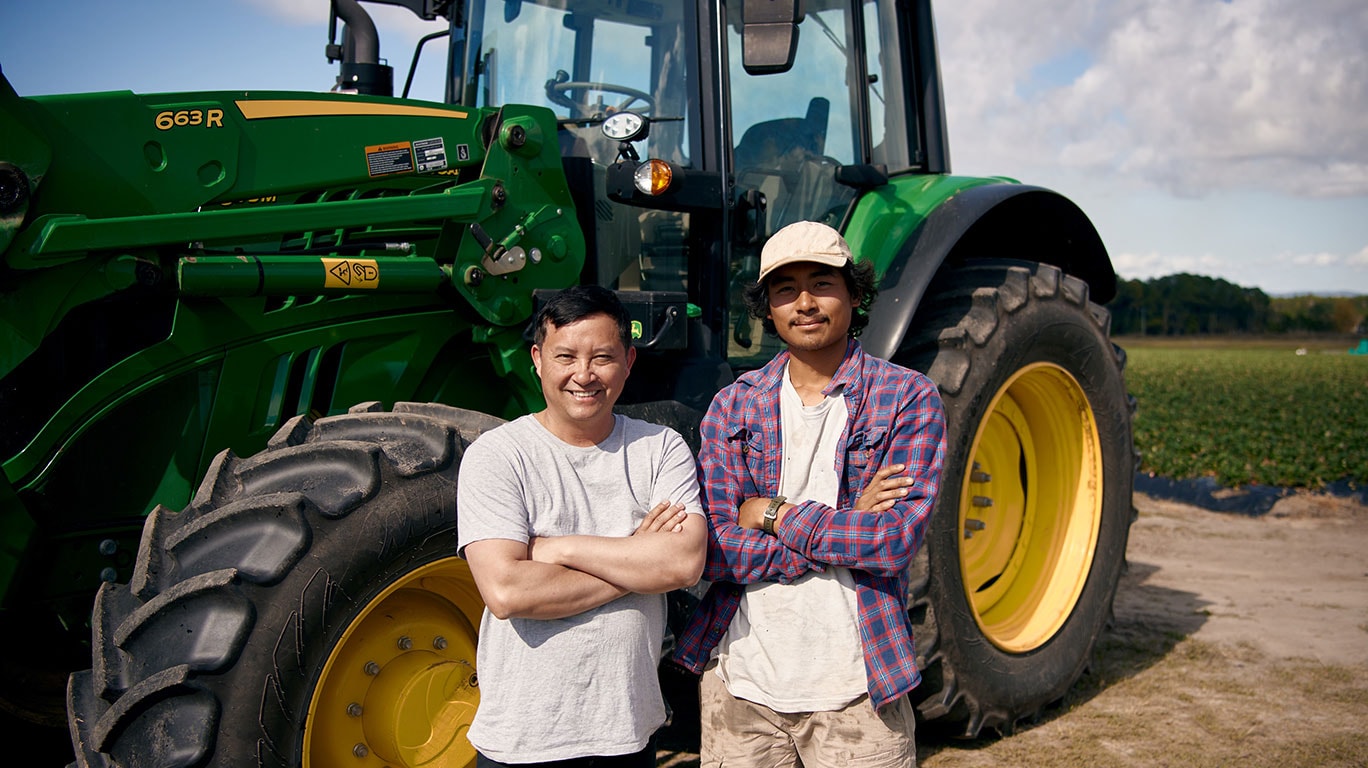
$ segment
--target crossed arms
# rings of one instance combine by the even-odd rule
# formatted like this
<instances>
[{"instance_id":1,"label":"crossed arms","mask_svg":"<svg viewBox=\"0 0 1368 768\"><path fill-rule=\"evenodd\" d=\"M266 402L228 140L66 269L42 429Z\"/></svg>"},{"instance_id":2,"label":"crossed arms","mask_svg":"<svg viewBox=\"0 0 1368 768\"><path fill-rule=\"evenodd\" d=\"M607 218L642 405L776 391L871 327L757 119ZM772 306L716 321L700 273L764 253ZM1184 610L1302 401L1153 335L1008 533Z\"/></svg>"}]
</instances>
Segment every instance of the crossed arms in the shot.
<instances>
[{"instance_id":1,"label":"crossed arms","mask_svg":"<svg viewBox=\"0 0 1368 768\"><path fill-rule=\"evenodd\" d=\"M728 437L735 428L727 414L731 404L715 405L702 425L703 447L699 457L700 474L713 537L703 575L705 580L747 584L769 581L788 583L810 570L840 565L879 575L892 575L906 570L920 545L939 484L944 455L944 416L938 394L929 386L898 393L885 413L890 429L870 466L872 472L854 506L842 510L812 501L781 505L774 537L760 531L760 517L770 500L750 488L753 469Z\"/></svg>"},{"instance_id":2,"label":"crossed arms","mask_svg":"<svg viewBox=\"0 0 1368 768\"><path fill-rule=\"evenodd\" d=\"M666 501L656 505L630 537L576 535L534 538L528 543L507 539L488 539L472 542L464 549L479 591L496 618L558 619L572 616L605 604L629 593L657 594L695 585L703 569L707 534L704 516L685 513L681 505Z\"/></svg>"}]
</instances>

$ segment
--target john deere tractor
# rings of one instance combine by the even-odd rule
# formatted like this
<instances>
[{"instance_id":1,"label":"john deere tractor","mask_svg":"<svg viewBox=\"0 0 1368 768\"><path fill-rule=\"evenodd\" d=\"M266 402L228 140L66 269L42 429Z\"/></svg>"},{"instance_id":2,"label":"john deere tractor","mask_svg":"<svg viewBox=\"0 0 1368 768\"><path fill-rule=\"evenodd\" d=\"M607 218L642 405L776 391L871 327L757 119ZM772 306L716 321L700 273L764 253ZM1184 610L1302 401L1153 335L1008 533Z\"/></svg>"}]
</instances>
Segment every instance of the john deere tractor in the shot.
<instances>
[{"instance_id":1,"label":"john deere tractor","mask_svg":"<svg viewBox=\"0 0 1368 768\"><path fill-rule=\"evenodd\" d=\"M483 604L454 543L460 516L454 491L464 448L490 427L543 406L524 329L548 294L581 281L612 287L632 310L639 355L621 410L675 427L691 440L714 392L779 349L744 312L739 293L756 276L760 246L781 226L800 219L833 224L881 277L881 293L861 341L869 352L926 372L938 383L948 415L948 463L924 548L914 568L911 610L924 681L913 695L923 728L966 737L1011 730L1063 695L1082 673L1110 615L1132 516L1132 409L1104 308L1116 280L1101 238L1079 207L1056 192L1005 179L952 176L930 0L384 0L433 22L409 69L441 70L446 92L421 101L397 86L370 15L354 0L332 0L332 45L340 76L331 92L104 93L21 96L0 80L0 601L0 699L7 716L68 724L76 766L466 766L474 759L464 733L480 698L475 652ZM698 590L671 594L674 622L688 614ZM687 723L689 706L675 704L676 729Z\"/></svg>"}]
</instances>

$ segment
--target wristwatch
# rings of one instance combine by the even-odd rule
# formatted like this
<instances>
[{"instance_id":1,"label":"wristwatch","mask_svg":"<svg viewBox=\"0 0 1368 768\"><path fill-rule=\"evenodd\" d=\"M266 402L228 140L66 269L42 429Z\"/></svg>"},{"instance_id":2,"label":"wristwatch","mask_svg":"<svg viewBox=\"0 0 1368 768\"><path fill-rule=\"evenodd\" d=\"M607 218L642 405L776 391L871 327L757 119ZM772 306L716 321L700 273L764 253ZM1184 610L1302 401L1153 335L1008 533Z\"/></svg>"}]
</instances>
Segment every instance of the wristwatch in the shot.
<instances>
[{"instance_id":1,"label":"wristwatch","mask_svg":"<svg viewBox=\"0 0 1368 768\"><path fill-rule=\"evenodd\" d=\"M775 535L775 525L779 508L786 500L786 496L780 495L771 499L763 514L762 523L762 529L766 534Z\"/></svg>"}]
</instances>

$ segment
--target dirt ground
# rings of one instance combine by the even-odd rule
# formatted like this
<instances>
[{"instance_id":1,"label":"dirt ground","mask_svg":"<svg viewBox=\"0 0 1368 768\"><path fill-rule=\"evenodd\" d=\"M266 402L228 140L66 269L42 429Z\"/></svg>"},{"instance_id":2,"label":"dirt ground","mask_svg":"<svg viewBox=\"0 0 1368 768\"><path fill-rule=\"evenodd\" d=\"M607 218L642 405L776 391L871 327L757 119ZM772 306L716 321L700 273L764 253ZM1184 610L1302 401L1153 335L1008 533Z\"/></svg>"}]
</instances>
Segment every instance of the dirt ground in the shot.
<instances>
[{"instance_id":1,"label":"dirt ground","mask_svg":"<svg viewBox=\"0 0 1368 768\"><path fill-rule=\"evenodd\" d=\"M1137 494L1138 518L1131 529L1127 568L1115 601L1115 626L1102 637L1093 666L1059 705L1046 711L1042 720L1008 738L961 742L919 741L920 768L1077 768L1108 767L1368 768L1368 505L1339 497L1298 495L1279 500L1269 513L1255 517L1212 511ZM697 767L696 754L662 751L660 766ZM63 765L70 759L69 747L59 732L58 758L34 764ZM22 739L31 748L38 746L32 733Z\"/></svg>"},{"instance_id":2,"label":"dirt ground","mask_svg":"<svg viewBox=\"0 0 1368 768\"><path fill-rule=\"evenodd\" d=\"M1251 518L1138 495L1128 550L1128 566L1115 601L1115 626L1102 638L1093 667L1060 704L1037 723L1007 738L966 742L918 743L921 768L1138 766L1368 768L1368 506L1345 498L1302 494L1282 499L1265 515ZM696 755L665 753L660 765L697 766Z\"/></svg>"}]
</instances>

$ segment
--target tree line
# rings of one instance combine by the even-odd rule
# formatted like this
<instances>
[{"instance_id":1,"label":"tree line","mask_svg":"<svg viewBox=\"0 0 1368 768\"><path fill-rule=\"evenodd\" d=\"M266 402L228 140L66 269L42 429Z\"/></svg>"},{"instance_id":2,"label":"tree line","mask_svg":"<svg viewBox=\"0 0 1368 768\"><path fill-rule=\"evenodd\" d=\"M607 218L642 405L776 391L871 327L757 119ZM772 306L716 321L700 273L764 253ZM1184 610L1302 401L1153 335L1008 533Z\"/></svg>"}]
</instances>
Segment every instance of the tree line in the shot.
<instances>
[{"instance_id":1,"label":"tree line","mask_svg":"<svg viewBox=\"0 0 1368 768\"><path fill-rule=\"evenodd\" d=\"M1134 334L1167 336L1209 334L1318 333L1368 334L1368 296L1329 296L1301 295L1289 297L1270 297L1260 289L1242 287L1222 279L1184 273L1146 280L1119 280L1117 295L1106 305L1112 316L1112 332L1119 335Z\"/></svg>"}]
</instances>

